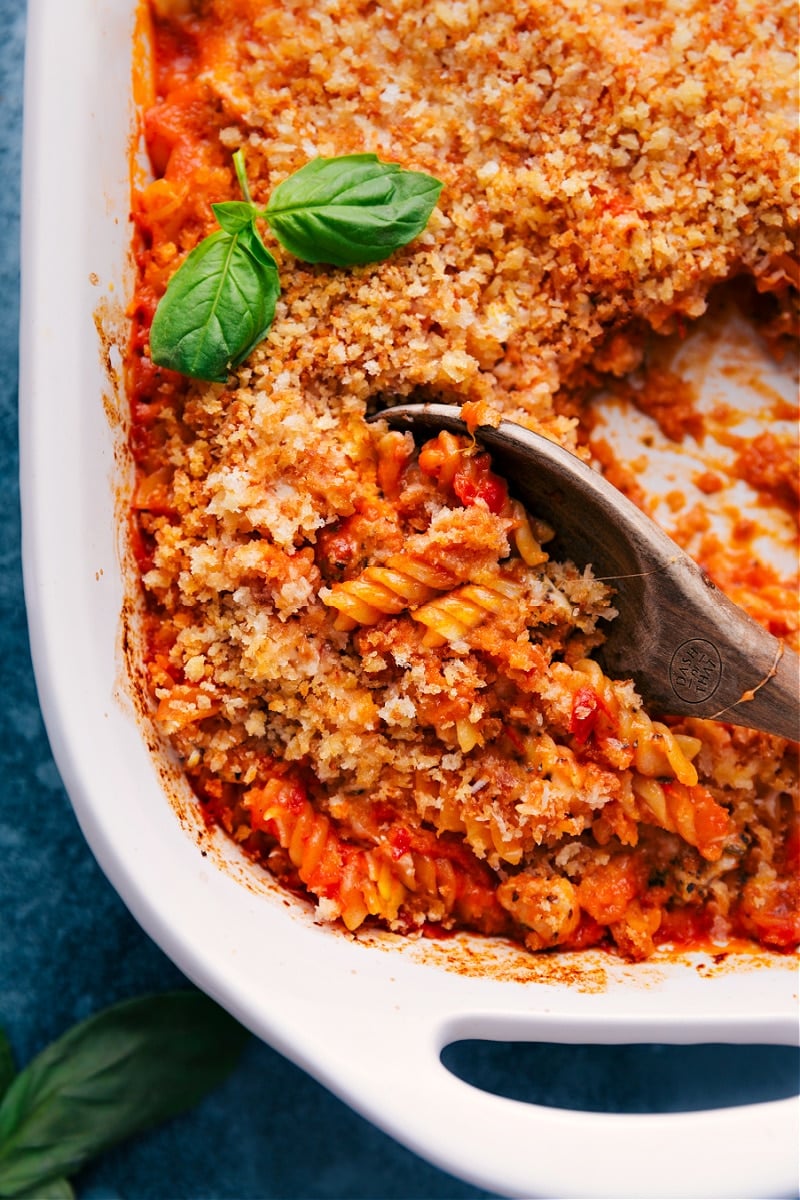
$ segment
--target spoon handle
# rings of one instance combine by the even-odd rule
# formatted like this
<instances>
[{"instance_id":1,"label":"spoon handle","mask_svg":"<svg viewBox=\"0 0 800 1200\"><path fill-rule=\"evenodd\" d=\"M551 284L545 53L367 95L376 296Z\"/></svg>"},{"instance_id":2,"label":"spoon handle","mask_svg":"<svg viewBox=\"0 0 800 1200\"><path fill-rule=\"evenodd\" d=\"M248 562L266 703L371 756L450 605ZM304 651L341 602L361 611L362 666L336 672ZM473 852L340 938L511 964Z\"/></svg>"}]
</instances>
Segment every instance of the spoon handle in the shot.
<instances>
[{"instance_id":1,"label":"spoon handle","mask_svg":"<svg viewBox=\"0 0 800 1200\"><path fill-rule=\"evenodd\" d=\"M729 712L724 711L717 718L767 732L773 732L794 741L800 740L800 717L798 709L798 696L800 692L800 660L792 651L782 647L778 658L763 681L746 693Z\"/></svg>"},{"instance_id":2,"label":"spoon handle","mask_svg":"<svg viewBox=\"0 0 800 1200\"><path fill-rule=\"evenodd\" d=\"M512 432L505 423L497 430L479 432L480 438L491 445L502 467L510 468L522 500L559 530L553 549L581 565L592 564L595 575L612 583L618 616L608 625L606 641L597 654L609 675L633 679L640 695L667 715L689 715L726 721L796 740L800 739L800 662L799 657L723 594L692 558L635 505L596 472L568 452L524 430ZM525 470L520 470L520 450L527 451ZM536 470L532 470L530 454L536 449Z\"/></svg>"},{"instance_id":3,"label":"spoon handle","mask_svg":"<svg viewBox=\"0 0 800 1200\"><path fill-rule=\"evenodd\" d=\"M721 593L696 564L673 544L669 564L659 563L651 543L638 559L645 572L639 579L619 580L617 605L620 612L600 653L605 669L613 675L631 675L643 697L671 715L689 715L725 721L796 740L800 739L800 658Z\"/></svg>"}]
</instances>

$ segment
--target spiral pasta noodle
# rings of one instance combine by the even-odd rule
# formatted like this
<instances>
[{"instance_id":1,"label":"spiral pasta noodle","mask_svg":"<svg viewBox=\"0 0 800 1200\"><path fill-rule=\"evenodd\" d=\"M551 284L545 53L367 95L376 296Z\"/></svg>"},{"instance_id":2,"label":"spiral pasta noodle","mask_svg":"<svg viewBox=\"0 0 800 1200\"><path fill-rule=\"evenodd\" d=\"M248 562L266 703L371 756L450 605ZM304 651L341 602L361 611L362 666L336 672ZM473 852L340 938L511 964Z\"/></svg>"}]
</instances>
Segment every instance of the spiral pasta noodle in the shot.
<instances>
[{"instance_id":1,"label":"spiral pasta noodle","mask_svg":"<svg viewBox=\"0 0 800 1200\"><path fill-rule=\"evenodd\" d=\"M515 548L520 557L525 564L532 567L539 566L548 561L549 555L543 548L543 543L549 540L555 534L551 527L541 520L536 522L536 527L522 504L516 500L510 500L509 510L513 520L512 535Z\"/></svg>"},{"instance_id":2,"label":"spiral pasta noodle","mask_svg":"<svg viewBox=\"0 0 800 1200\"><path fill-rule=\"evenodd\" d=\"M688 844L695 847L708 861L716 861L721 857L726 839L730 832L730 815L717 802L708 789L698 784L687 786L677 781L665 782L634 773L632 780L632 795L622 801L623 808L634 819L652 822L664 829L677 834Z\"/></svg>"},{"instance_id":3,"label":"spiral pasta noodle","mask_svg":"<svg viewBox=\"0 0 800 1200\"><path fill-rule=\"evenodd\" d=\"M351 629L359 625L371 625L385 616L396 615L410 607L422 604L438 591L448 589L454 582L451 574L419 558L403 553L389 556L384 566L371 566L365 569L358 578L338 584L320 596L323 603L339 611L336 628Z\"/></svg>"},{"instance_id":4,"label":"spiral pasta noodle","mask_svg":"<svg viewBox=\"0 0 800 1200\"><path fill-rule=\"evenodd\" d=\"M415 609L411 614L413 620L425 626L426 632L423 637L423 645L434 647L462 638L485 620L489 616L501 613L508 604L519 600L523 590L517 581L498 577L489 582L477 584L468 584L448 594L439 596Z\"/></svg>"},{"instance_id":5,"label":"spiral pasta noodle","mask_svg":"<svg viewBox=\"0 0 800 1200\"><path fill-rule=\"evenodd\" d=\"M691 760L698 753L701 743L696 737L674 733L665 723L651 719L636 697L632 698L628 684L607 678L598 662L582 658L572 668L556 663L551 670L559 691L558 705L565 717L568 730L580 744L592 739L597 743L607 746L611 761L618 766L633 766L641 775L655 777L671 776L689 788L698 783L697 771Z\"/></svg>"},{"instance_id":6,"label":"spiral pasta noodle","mask_svg":"<svg viewBox=\"0 0 800 1200\"><path fill-rule=\"evenodd\" d=\"M371 916L393 925L410 895L430 920L445 921L452 916L496 925L502 921L492 887L479 870L466 868L458 859L443 853L410 847L405 854L396 857L379 847L367 849L351 844L339 834L333 819L313 807L300 784L275 777L262 786L250 788L243 799L254 828L271 834L286 852L302 883L322 900L328 918L332 909L350 932L356 930Z\"/></svg>"}]
</instances>

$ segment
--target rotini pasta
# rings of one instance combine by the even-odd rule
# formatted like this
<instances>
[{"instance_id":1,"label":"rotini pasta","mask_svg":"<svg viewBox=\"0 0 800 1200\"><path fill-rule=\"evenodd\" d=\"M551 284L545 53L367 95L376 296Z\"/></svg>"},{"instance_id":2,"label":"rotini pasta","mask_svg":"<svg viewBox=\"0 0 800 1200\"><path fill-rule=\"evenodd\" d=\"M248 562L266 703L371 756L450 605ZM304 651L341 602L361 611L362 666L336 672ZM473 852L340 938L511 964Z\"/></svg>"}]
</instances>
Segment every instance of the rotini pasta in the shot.
<instances>
[{"instance_id":1,"label":"rotini pasta","mask_svg":"<svg viewBox=\"0 0 800 1200\"><path fill-rule=\"evenodd\" d=\"M714 862L720 858L730 827L729 815L714 799L708 789L698 784L687 786L679 782L664 782L634 774L632 784L633 803L621 802L628 815L640 820L651 821L662 828L678 834L686 843L697 848L704 857Z\"/></svg>"},{"instance_id":2,"label":"rotini pasta","mask_svg":"<svg viewBox=\"0 0 800 1200\"><path fill-rule=\"evenodd\" d=\"M399 508L412 492L427 514L428 526L406 539L406 547L317 592L338 634L349 637L362 660L366 688L346 676L333 731L322 741L285 742L283 756L313 758L320 780L332 769L343 779L351 743L373 751L376 765L364 764L366 791L377 782L376 801L356 808L352 792L328 803L285 774L262 779L262 767L244 759L237 812L244 842L261 835L285 854L285 865L270 851L266 857L277 876L315 896L319 916L355 931L370 920L407 932L422 923L458 924L519 937L529 949L580 948L608 937L629 958L647 957L677 926L664 907L664 892L688 898L685 855L696 853L691 886L719 893L714 866L740 850L730 812L701 780L696 762L708 748L703 722L677 729L648 715L628 682L609 679L583 649L593 641L598 616L608 609L608 592L587 574L525 554L511 534L523 524L518 510L494 482L495 513L477 495L489 473L485 462L459 498L454 485L471 448L446 434L428 443L418 456L377 432L377 463L390 448L394 467L383 474ZM221 713L217 691L190 658L194 682L174 682L162 653L153 659L162 728L178 741ZM653 836L678 837L683 856L670 893L662 860L668 852ZM276 694L269 704L273 714L292 714L292 702ZM364 740L378 718L397 733ZM209 754L187 756L187 770L205 769ZM303 705L330 711L306 686ZM392 797L389 818L375 819L382 796ZM393 809L398 795L406 796L402 820ZM151 490L161 505L162 480Z\"/></svg>"},{"instance_id":3,"label":"rotini pasta","mask_svg":"<svg viewBox=\"0 0 800 1200\"><path fill-rule=\"evenodd\" d=\"M446 642L460 639L486 619L488 615L501 613L508 604L521 600L522 588L515 581L498 577L489 582L468 584L446 595L440 596L416 608L412 614L413 620L426 627L423 644L430 647L441 646Z\"/></svg>"},{"instance_id":4,"label":"rotini pasta","mask_svg":"<svg viewBox=\"0 0 800 1200\"><path fill-rule=\"evenodd\" d=\"M378 917L392 927L397 925L401 908L409 897L426 915L433 913L436 920L462 919L481 924L494 933L504 924L491 881L477 866L420 835L410 836L402 854L397 855L397 842L364 848L349 843L338 834L331 820L312 806L299 783L275 777L262 786L248 790L242 801L249 814L251 828L271 833L287 854L301 882L321 900L326 916L340 918L348 930L356 930L369 916ZM408 916L399 926L407 927Z\"/></svg>"},{"instance_id":5,"label":"rotini pasta","mask_svg":"<svg viewBox=\"0 0 800 1200\"><path fill-rule=\"evenodd\" d=\"M324 603L338 610L341 614L336 623L338 629L351 629L358 625L372 625L384 616L399 614L409 607L421 605L439 590L443 590L452 585L452 577L423 561L401 554L389 557L385 566L369 566L357 579L336 585L321 597Z\"/></svg>"},{"instance_id":6,"label":"rotini pasta","mask_svg":"<svg viewBox=\"0 0 800 1200\"><path fill-rule=\"evenodd\" d=\"M131 542L142 583L147 684L155 722L184 766L208 820L312 907L316 918L356 933L371 924L414 936L463 929L509 938L537 953L600 946L637 960L667 945L750 938L784 951L798 941L798 775L795 749L779 739L693 718L677 721L644 705L630 681L606 676L596 654L615 613L614 583L572 563L526 491L526 509L476 438L443 433L423 443L364 417L398 401L452 401L471 430L510 417L594 461L646 507L650 482L603 447L585 403L600 380L621 391L674 440L688 430L699 456L715 439L684 385L654 363L644 329L686 324L733 262L775 306L761 332L783 347L791 316L790 131L775 96L791 94L793 15L785 1L720 13L698 0L576 6L549 0L522 5L338 4L335 22L325 6L260 5L245 0L152 0L156 100L142 116L155 177L133 196L137 274L129 358L131 450L136 466ZM382 261L352 269L303 264L278 249L282 293L268 337L222 385L188 381L150 361L149 332L155 307L179 263L214 226L212 205L240 197L230 152L241 148L257 204L310 157L352 155L374 147L445 184L426 232ZM674 493L676 533L724 588L787 641L797 641L796 582L760 565L741 519L733 546L714 538L700 505L681 512ZM723 418L731 468L712 453L696 484L702 498L738 480L793 512L796 448L776 429L741 446ZM631 47L649 64L647 103L637 101ZM754 100L734 131L730 96Z\"/></svg>"},{"instance_id":7,"label":"rotini pasta","mask_svg":"<svg viewBox=\"0 0 800 1200\"><path fill-rule=\"evenodd\" d=\"M592 739L593 745L603 747L613 766L632 766L643 775L655 777L674 777L689 788L697 784L698 776L691 760L699 751L701 743L697 738L673 732L665 723L651 719L627 684L613 681L605 677L598 663L582 658L572 669L561 663L553 666L552 677L556 687L557 700L550 703L550 713L556 719L566 719L568 731L579 745Z\"/></svg>"}]
</instances>

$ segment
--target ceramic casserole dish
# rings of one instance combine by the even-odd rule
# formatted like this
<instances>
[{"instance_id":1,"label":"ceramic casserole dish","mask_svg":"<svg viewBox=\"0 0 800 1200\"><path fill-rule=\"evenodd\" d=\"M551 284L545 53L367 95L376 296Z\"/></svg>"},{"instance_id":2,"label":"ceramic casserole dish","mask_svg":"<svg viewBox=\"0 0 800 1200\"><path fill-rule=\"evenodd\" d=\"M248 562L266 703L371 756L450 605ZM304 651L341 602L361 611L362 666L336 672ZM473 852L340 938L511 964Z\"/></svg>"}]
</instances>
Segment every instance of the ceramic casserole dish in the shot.
<instances>
[{"instance_id":1,"label":"ceramic casserole dish","mask_svg":"<svg viewBox=\"0 0 800 1200\"><path fill-rule=\"evenodd\" d=\"M131 58L136 17L134 0L29 0L25 141L21 419L25 584L37 681L51 746L83 831L102 868L142 926L187 975L251 1029L412 1150L477 1186L516 1196L781 1196L795 1193L798 1098L692 1113L617 1115L556 1110L486 1094L454 1077L439 1061L444 1045L465 1038L573 1043L795 1043L798 1035L796 959L765 955L734 956L721 967L701 954L634 965L597 953L534 960L511 948L461 936L439 943L374 934L358 939L315 924L305 909L198 825L186 785L142 720L127 665L124 631L132 629L121 514L130 483L120 373L124 306L131 279L128 217L134 122Z\"/></svg>"}]
</instances>

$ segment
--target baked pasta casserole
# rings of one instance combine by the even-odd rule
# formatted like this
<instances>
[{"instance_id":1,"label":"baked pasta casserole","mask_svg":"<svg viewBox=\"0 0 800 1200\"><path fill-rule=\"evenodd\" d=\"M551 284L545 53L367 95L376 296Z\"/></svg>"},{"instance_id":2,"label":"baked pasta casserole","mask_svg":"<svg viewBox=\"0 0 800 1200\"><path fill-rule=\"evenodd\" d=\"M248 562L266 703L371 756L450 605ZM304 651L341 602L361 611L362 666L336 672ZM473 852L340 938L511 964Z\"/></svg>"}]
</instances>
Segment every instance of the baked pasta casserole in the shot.
<instances>
[{"instance_id":1,"label":"baked pasta casserole","mask_svg":"<svg viewBox=\"0 0 800 1200\"><path fill-rule=\"evenodd\" d=\"M607 678L594 656L615 613L614 584L548 550L554 531L517 501L477 440L444 433L422 444L367 417L408 398L455 404L471 427L509 417L578 453L644 504L648 487L591 434L600 388L634 397L672 439L703 438L702 419L680 379L652 365L663 335L689 329L726 281L775 355L793 353L797 289L796 7L785 0L596 0L149 0L153 84L141 115L153 176L134 190L136 279L129 358L130 442L137 473L130 528L144 596L144 670L158 728L179 757L205 816L327 921L428 935L459 928L512 939L535 951L603 946L642 960L660 945L748 939L783 952L798 943L798 747L779 738L726 724L648 711L629 680ZM282 287L270 333L221 384L186 378L151 361L149 333L157 303L186 255L215 227L211 204L240 197L231 156L242 151L257 202L311 159L367 153L441 179L444 189L424 232L381 262L348 268L306 264L272 243ZM714 582L797 649L796 579L756 559L751 543L721 544L693 510L669 531L698 550ZM797 519L797 448L782 424L739 446L730 472Z\"/></svg>"}]
</instances>

